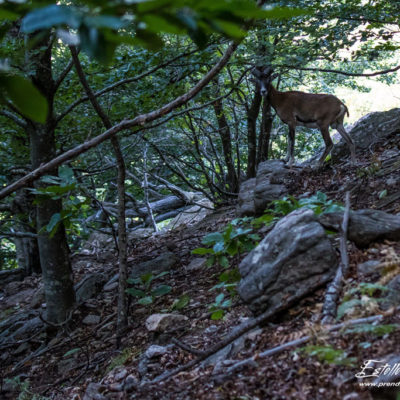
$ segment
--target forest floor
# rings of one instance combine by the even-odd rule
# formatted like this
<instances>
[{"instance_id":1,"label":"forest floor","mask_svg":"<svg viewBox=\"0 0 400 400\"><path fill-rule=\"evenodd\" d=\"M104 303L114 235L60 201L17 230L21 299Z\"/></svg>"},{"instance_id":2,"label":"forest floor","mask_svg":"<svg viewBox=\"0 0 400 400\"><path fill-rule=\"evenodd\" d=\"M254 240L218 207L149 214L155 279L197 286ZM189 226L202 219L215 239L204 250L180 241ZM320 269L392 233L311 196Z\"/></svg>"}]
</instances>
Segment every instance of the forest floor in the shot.
<instances>
[{"instance_id":1,"label":"forest floor","mask_svg":"<svg viewBox=\"0 0 400 400\"><path fill-rule=\"evenodd\" d=\"M62 332L43 347L41 336L31 337L2 349L0 378L11 378L13 384L27 396L36 394L53 399L82 399L89 382L101 382L106 389L105 398L166 399L354 399L372 399L370 391L360 386L354 377L366 360L377 359L389 354L400 354L400 330L379 337L366 333L318 336L318 321L325 294L324 288L305 298L289 310L278 315L247 339L236 359L243 359L308 334L315 336L311 343L344 350L348 358L353 358L351 364L345 365L330 364L305 353L300 347L285 351L270 357L257 359L257 366L247 367L231 375L213 375L213 366L193 368L178 374L168 381L145 385L127 395L121 391L120 380L128 374L138 377L140 355L153 343L166 345L161 337L156 337L146 330L145 322L150 314L169 310L176 299L185 294L190 297L190 303L178 312L189 318L189 326L175 333L174 337L196 349L206 349L219 341L246 318L251 317L251 313L238 299L223 319L215 321L210 319L209 307L218 292L212 289L217 283L222 268L216 266L189 271L185 268L195 256L190 252L200 246L204 234L220 230L235 217L235 206L219 209L194 226L157 235L130 244L129 265L153 259L166 251L173 251L181 260L171 273L160 278L158 282L170 285L173 290L146 307L132 301L129 308L129 329L122 341L122 350L116 350L115 321L117 302L117 290L104 292L86 302L75 312L67 330ZM359 157L360 166L351 167L346 163L332 166L328 165L319 171L305 169L293 179L292 194L296 196L323 191L331 199L343 202L346 190L352 190L351 205L353 209L370 208L381 209L395 214L400 212L400 202L391 199L400 191L399 166L393 170L388 161L399 154L399 139L397 134L385 145ZM400 243L386 241L361 250L349 244L350 274L345 290L356 287L361 281L367 282L374 278L360 278L356 266L368 260L391 261L400 251ZM74 275L77 282L90 272L102 272L113 275L117 272L117 261L111 253L103 257L98 254L74 256ZM150 380L165 371L188 362L197 356L176 347L148 366L147 376ZM0 311L0 320L10 315L28 310L32 295L28 295L16 306ZM20 283L20 290L32 290L40 285L40 277L31 277ZM379 313L375 307L358 310L351 318L357 318ZM94 325L84 325L81 320L95 311L101 321ZM400 323L400 316L395 314L386 318L385 323ZM8 391L4 398L17 398L17 392ZM10 385L10 381L3 380L2 385Z\"/></svg>"}]
</instances>

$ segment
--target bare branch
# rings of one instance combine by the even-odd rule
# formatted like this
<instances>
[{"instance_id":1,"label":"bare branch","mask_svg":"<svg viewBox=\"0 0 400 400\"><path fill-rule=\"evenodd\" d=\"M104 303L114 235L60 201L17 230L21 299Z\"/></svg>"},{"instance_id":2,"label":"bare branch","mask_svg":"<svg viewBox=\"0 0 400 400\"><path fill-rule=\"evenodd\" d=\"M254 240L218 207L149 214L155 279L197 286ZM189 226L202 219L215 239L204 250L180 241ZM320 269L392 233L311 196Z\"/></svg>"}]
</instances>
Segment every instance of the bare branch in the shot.
<instances>
[{"instance_id":1,"label":"bare branch","mask_svg":"<svg viewBox=\"0 0 400 400\"><path fill-rule=\"evenodd\" d=\"M322 323L324 324L331 323L337 315L337 305L343 286L343 278L347 275L349 266L349 261L347 245L347 235L349 218L350 208L350 193L346 191L346 206L341 227L340 248L341 261L337 269L335 277L328 287L325 298L322 314Z\"/></svg>"},{"instance_id":2,"label":"bare branch","mask_svg":"<svg viewBox=\"0 0 400 400\"><path fill-rule=\"evenodd\" d=\"M378 71L371 73L353 73L339 70L329 69L318 68L308 67L303 67L292 65L276 65L276 67L278 67L298 70L307 71L323 72L332 73L348 76L363 77L369 77L381 75L391 73L400 70L400 65L397 66L389 69Z\"/></svg>"},{"instance_id":3,"label":"bare branch","mask_svg":"<svg viewBox=\"0 0 400 400\"><path fill-rule=\"evenodd\" d=\"M12 237L21 238L37 238L37 234L36 234L29 232L4 232L0 231L0 238Z\"/></svg>"},{"instance_id":4,"label":"bare branch","mask_svg":"<svg viewBox=\"0 0 400 400\"><path fill-rule=\"evenodd\" d=\"M27 123L22 119L13 113L7 110L0 110L0 115L2 115L13 121L14 123L20 127L25 129L27 125Z\"/></svg>"},{"instance_id":5,"label":"bare branch","mask_svg":"<svg viewBox=\"0 0 400 400\"><path fill-rule=\"evenodd\" d=\"M57 79L55 81L54 87L54 91L57 91L59 87L68 74L71 70L74 64L74 61L71 59L65 68L61 73Z\"/></svg>"}]
</instances>

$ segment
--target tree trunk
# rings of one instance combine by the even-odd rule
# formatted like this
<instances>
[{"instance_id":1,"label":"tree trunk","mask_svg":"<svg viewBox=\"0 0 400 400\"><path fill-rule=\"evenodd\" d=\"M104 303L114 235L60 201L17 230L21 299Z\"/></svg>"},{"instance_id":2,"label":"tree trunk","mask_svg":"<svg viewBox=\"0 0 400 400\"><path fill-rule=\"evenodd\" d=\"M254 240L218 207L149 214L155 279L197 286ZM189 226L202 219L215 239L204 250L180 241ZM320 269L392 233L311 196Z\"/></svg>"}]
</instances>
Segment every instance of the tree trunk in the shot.
<instances>
[{"instance_id":1,"label":"tree trunk","mask_svg":"<svg viewBox=\"0 0 400 400\"><path fill-rule=\"evenodd\" d=\"M256 172L257 156L257 140L256 127L257 119L259 112L262 98L260 94L257 86L256 85L254 96L250 107L247 111L248 147L248 154L247 177L248 179L256 176Z\"/></svg>"},{"instance_id":2,"label":"tree trunk","mask_svg":"<svg viewBox=\"0 0 400 400\"><path fill-rule=\"evenodd\" d=\"M213 107L215 112L218 124L218 130L222 143L223 150L225 162L227 169L227 181L229 186L230 192L235 193L238 191L238 179L235 168L232 156L232 152L231 135L228 123L224 113L222 101L220 98L213 103Z\"/></svg>"},{"instance_id":3,"label":"tree trunk","mask_svg":"<svg viewBox=\"0 0 400 400\"><path fill-rule=\"evenodd\" d=\"M266 97L265 97L263 101L262 110L262 118L259 135L258 141L257 162L257 167L260 162L267 160L269 156L269 150L270 140L272 125L273 120L272 109L271 105Z\"/></svg>"},{"instance_id":4,"label":"tree trunk","mask_svg":"<svg viewBox=\"0 0 400 400\"><path fill-rule=\"evenodd\" d=\"M127 240L126 223L125 184L126 170L125 163L117 135L110 138L116 159L117 169L118 212L118 244L119 276L117 328L117 347L119 347L124 332L127 326L128 319L127 312L127 296L126 292L128 275L127 258ZM111 121L103 110L90 87L80 63L76 47L70 46L71 53L79 79L92 105L106 129L110 129L112 125Z\"/></svg>"},{"instance_id":5,"label":"tree trunk","mask_svg":"<svg viewBox=\"0 0 400 400\"><path fill-rule=\"evenodd\" d=\"M38 243L43 276L47 315L47 320L52 323L60 323L66 320L75 300L73 285L72 269L69 258L69 250L64 226L61 222L51 237L46 231L46 226L50 221L53 215L62 212L62 200L56 200L46 197L40 201L37 207L37 228L39 232L44 228L38 237ZM31 152L31 162L34 169L54 158L56 153L56 147L54 130L55 126L53 111L53 105L55 88L51 68L51 38L47 35L33 50L30 54L31 67L35 71L31 80L48 101L49 113L45 124L34 123L30 120L28 130L30 134ZM41 183L37 182L35 187L44 187ZM56 169L49 173L57 176Z\"/></svg>"},{"instance_id":6,"label":"tree trunk","mask_svg":"<svg viewBox=\"0 0 400 400\"><path fill-rule=\"evenodd\" d=\"M22 189L17 192L12 204L12 212L16 217L17 221L14 230L36 234L35 223L32 224L36 217L33 204L33 197L27 189ZM13 239L16 247L16 257L18 265L21 268L25 271L26 276L36 273L40 274L41 270L39 249L37 239L33 237L22 237Z\"/></svg>"}]
</instances>

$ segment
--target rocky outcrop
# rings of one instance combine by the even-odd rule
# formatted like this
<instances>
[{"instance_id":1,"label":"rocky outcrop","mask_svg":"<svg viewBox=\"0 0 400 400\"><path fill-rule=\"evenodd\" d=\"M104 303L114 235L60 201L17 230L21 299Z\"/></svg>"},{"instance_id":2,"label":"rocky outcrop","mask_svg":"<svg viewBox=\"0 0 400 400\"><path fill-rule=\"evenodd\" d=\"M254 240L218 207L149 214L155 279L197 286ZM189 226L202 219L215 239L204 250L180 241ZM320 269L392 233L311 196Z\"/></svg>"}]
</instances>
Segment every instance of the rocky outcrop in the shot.
<instances>
[{"instance_id":1,"label":"rocky outcrop","mask_svg":"<svg viewBox=\"0 0 400 400\"><path fill-rule=\"evenodd\" d=\"M132 267L132 271L130 275L131 279L137 278L145 274L151 273L154 275L163 272L170 271L175 265L179 263L180 260L178 256L172 252L166 252L151 260L147 261L134 265L129 265Z\"/></svg>"},{"instance_id":2,"label":"rocky outcrop","mask_svg":"<svg viewBox=\"0 0 400 400\"><path fill-rule=\"evenodd\" d=\"M182 327L187 325L189 320L186 316L178 314L174 314L170 313L163 314L157 313L159 314L153 314L148 317L145 323L147 330L151 332L163 332L175 329L178 327Z\"/></svg>"},{"instance_id":3,"label":"rocky outcrop","mask_svg":"<svg viewBox=\"0 0 400 400\"><path fill-rule=\"evenodd\" d=\"M240 191L238 197L238 214L241 216L250 216L255 215L254 192L256 185L256 178L252 178L247 180L240 185Z\"/></svg>"},{"instance_id":4,"label":"rocky outcrop","mask_svg":"<svg viewBox=\"0 0 400 400\"><path fill-rule=\"evenodd\" d=\"M309 293L330 280L334 275L337 265L337 259L335 251L323 228L312 211L308 209L300 209L291 213L279 221L273 229L259 244L256 248L249 253L241 263L239 268L242 278L238 287L239 295L256 314L278 306L291 303Z\"/></svg>"},{"instance_id":5,"label":"rocky outcrop","mask_svg":"<svg viewBox=\"0 0 400 400\"><path fill-rule=\"evenodd\" d=\"M369 148L372 145L396 132L400 132L400 108L396 108L389 111L383 112L373 112L366 115L357 121L349 132L349 134L353 139L356 145L356 151L365 150ZM336 162L349 155L349 149L343 138L334 147L331 153L333 162Z\"/></svg>"},{"instance_id":6,"label":"rocky outcrop","mask_svg":"<svg viewBox=\"0 0 400 400\"><path fill-rule=\"evenodd\" d=\"M400 216L387 213L383 211L368 209L363 210L351 211L349 217L348 236L349 240L353 241L358 247L367 247L370 243L387 239L392 240L400 240ZM336 212L323 214L319 217L319 221L325 228L338 231L343 218L343 212Z\"/></svg>"},{"instance_id":7,"label":"rocky outcrop","mask_svg":"<svg viewBox=\"0 0 400 400\"><path fill-rule=\"evenodd\" d=\"M102 289L104 285L108 278L103 274L99 273L92 273L87 275L75 286L76 298L77 303L80 304L96 296Z\"/></svg>"},{"instance_id":8,"label":"rocky outcrop","mask_svg":"<svg viewBox=\"0 0 400 400\"><path fill-rule=\"evenodd\" d=\"M256 177L246 181L241 184L238 202L238 214L241 216L262 214L268 206L271 201L279 199L289 192L285 182L290 172L283 161L277 160L269 160L259 164L257 171Z\"/></svg>"}]
</instances>

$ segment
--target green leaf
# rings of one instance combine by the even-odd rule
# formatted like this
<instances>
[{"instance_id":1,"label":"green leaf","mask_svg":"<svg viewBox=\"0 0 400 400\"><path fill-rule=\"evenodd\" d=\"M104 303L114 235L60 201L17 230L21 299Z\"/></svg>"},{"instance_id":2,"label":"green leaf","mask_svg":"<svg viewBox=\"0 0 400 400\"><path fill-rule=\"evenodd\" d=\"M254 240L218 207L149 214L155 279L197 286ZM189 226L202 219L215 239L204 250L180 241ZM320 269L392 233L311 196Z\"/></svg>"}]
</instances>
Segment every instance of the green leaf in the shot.
<instances>
[{"instance_id":1,"label":"green leaf","mask_svg":"<svg viewBox=\"0 0 400 400\"><path fill-rule=\"evenodd\" d=\"M227 257L225 256L219 256L218 259L219 264L224 268L228 268L229 266L229 261Z\"/></svg>"},{"instance_id":2,"label":"green leaf","mask_svg":"<svg viewBox=\"0 0 400 400\"><path fill-rule=\"evenodd\" d=\"M173 303L171 308L175 310L179 310L182 309L188 305L190 301L190 297L189 296L185 294L186 295L182 295L179 299L175 299L175 300Z\"/></svg>"},{"instance_id":3,"label":"green leaf","mask_svg":"<svg viewBox=\"0 0 400 400\"><path fill-rule=\"evenodd\" d=\"M360 324L362 325L357 325L346 329L346 333L361 333L372 334L376 336L382 336L384 335L392 332L399 329L399 325L395 324L378 325L368 324Z\"/></svg>"},{"instance_id":4,"label":"green leaf","mask_svg":"<svg viewBox=\"0 0 400 400\"><path fill-rule=\"evenodd\" d=\"M351 299L353 300L346 301L341 304L340 305L338 308L337 315L337 319L339 319L351 310L360 305L363 304L362 300L358 299Z\"/></svg>"},{"instance_id":5,"label":"green leaf","mask_svg":"<svg viewBox=\"0 0 400 400\"><path fill-rule=\"evenodd\" d=\"M128 285L129 284L137 285L142 283L142 282L141 278L128 278L127 281Z\"/></svg>"},{"instance_id":6,"label":"green leaf","mask_svg":"<svg viewBox=\"0 0 400 400\"><path fill-rule=\"evenodd\" d=\"M210 266L214 265L216 257L215 259L215 256L211 256L207 261L206 263L206 267L212 267Z\"/></svg>"},{"instance_id":7,"label":"green leaf","mask_svg":"<svg viewBox=\"0 0 400 400\"><path fill-rule=\"evenodd\" d=\"M28 80L19 76L8 76L3 73L0 76L0 86L1 88L14 104L17 109L24 115L34 121L42 123L45 123L47 118L48 108L47 101L34 85Z\"/></svg>"},{"instance_id":8,"label":"green leaf","mask_svg":"<svg viewBox=\"0 0 400 400\"><path fill-rule=\"evenodd\" d=\"M218 242L213 246L213 250L215 254L216 254L220 253L224 251L224 242Z\"/></svg>"},{"instance_id":9,"label":"green leaf","mask_svg":"<svg viewBox=\"0 0 400 400\"><path fill-rule=\"evenodd\" d=\"M57 229L56 228L61 221L61 217L60 213L57 213L53 214L49 222L46 227L47 232L54 232L52 231Z\"/></svg>"},{"instance_id":10,"label":"green leaf","mask_svg":"<svg viewBox=\"0 0 400 400\"><path fill-rule=\"evenodd\" d=\"M21 26L21 32L30 33L38 30L45 29L61 25L67 25L76 30L80 26L81 18L71 7L53 4L43 8L35 9L29 13L23 18Z\"/></svg>"},{"instance_id":11,"label":"green leaf","mask_svg":"<svg viewBox=\"0 0 400 400\"><path fill-rule=\"evenodd\" d=\"M320 203L325 203L327 201L327 197L325 193L318 191L316 195L318 201L322 202Z\"/></svg>"},{"instance_id":12,"label":"green leaf","mask_svg":"<svg viewBox=\"0 0 400 400\"><path fill-rule=\"evenodd\" d=\"M182 24L174 23L176 24L170 22L172 21L167 19L162 16L153 14L151 15L146 15L141 18L142 21L146 23L146 29L154 33L165 32L167 33L178 34L184 33L184 29L182 28Z\"/></svg>"},{"instance_id":13,"label":"green leaf","mask_svg":"<svg viewBox=\"0 0 400 400\"><path fill-rule=\"evenodd\" d=\"M231 235L233 230L233 223L230 224L229 223L225 230L223 234L223 240L226 242L230 240L231 239Z\"/></svg>"},{"instance_id":14,"label":"green leaf","mask_svg":"<svg viewBox=\"0 0 400 400\"><path fill-rule=\"evenodd\" d=\"M224 238L222 234L218 232L213 232L203 237L202 242L202 244L207 245L212 245L218 242L224 242Z\"/></svg>"},{"instance_id":15,"label":"green leaf","mask_svg":"<svg viewBox=\"0 0 400 400\"><path fill-rule=\"evenodd\" d=\"M192 254L203 255L208 254L212 254L214 253L213 249L203 248L197 248L192 251Z\"/></svg>"},{"instance_id":16,"label":"green leaf","mask_svg":"<svg viewBox=\"0 0 400 400\"><path fill-rule=\"evenodd\" d=\"M311 11L304 9L297 8L281 7L275 7L270 9L262 11L260 17L260 18L277 19L286 19L298 16L309 14L311 13ZM256 15L253 17L257 17Z\"/></svg>"},{"instance_id":17,"label":"green leaf","mask_svg":"<svg viewBox=\"0 0 400 400\"><path fill-rule=\"evenodd\" d=\"M379 193L379 199L381 199L387 196L387 190L385 189Z\"/></svg>"},{"instance_id":18,"label":"green leaf","mask_svg":"<svg viewBox=\"0 0 400 400\"><path fill-rule=\"evenodd\" d=\"M156 288L157 289L152 290L151 294L156 297L162 296L168 293L172 290L172 287L168 285L161 285Z\"/></svg>"},{"instance_id":19,"label":"green leaf","mask_svg":"<svg viewBox=\"0 0 400 400\"><path fill-rule=\"evenodd\" d=\"M75 180L73 169L67 166L63 165L64 166L60 166L58 172L59 177L64 181L70 183Z\"/></svg>"},{"instance_id":20,"label":"green leaf","mask_svg":"<svg viewBox=\"0 0 400 400\"><path fill-rule=\"evenodd\" d=\"M216 296L215 301L215 303L218 307L221 304L225 296L223 293L220 293L220 294Z\"/></svg>"},{"instance_id":21,"label":"green leaf","mask_svg":"<svg viewBox=\"0 0 400 400\"><path fill-rule=\"evenodd\" d=\"M234 240L229 243L226 249L227 253L231 256L233 256L237 254L239 249L238 248L238 244L236 240Z\"/></svg>"},{"instance_id":22,"label":"green leaf","mask_svg":"<svg viewBox=\"0 0 400 400\"><path fill-rule=\"evenodd\" d=\"M224 301L221 305L222 308L227 308L231 306L232 304L232 300L230 299L228 299Z\"/></svg>"},{"instance_id":23,"label":"green leaf","mask_svg":"<svg viewBox=\"0 0 400 400\"><path fill-rule=\"evenodd\" d=\"M162 272L154 276L153 279L154 280L164 276L170 274L170 271L166 271Z\"/></svg>"},{"instance_id":24,"label":"green leaf","mask_svg":"<svg viewBox=\"0 0 400 400\"><path fill-rule=\"evenodd\" d=\"M0 20L6 20L13 21L19 18L20 17L18 14L8 10L4 8L1 8L0 11Z\"/></svg>"},{"instance_id":25,"label":"green leaf","mask_svg":"<svg viewBox=\"0 0 400 400\"><path fill-rule=\"evenodd\" d=\"M100 15L96 16L88 16L84 18L84 23L90 26L97 28L109 28L115 30L117 30L125 27L128 25L128 21L124 21L117 17L108 15Z\"/></svg>"},{"instance_id":26,"label":"green leaf","mask_svg":"<svg viewBox=\"0 0 400 400\"><path fill-rule=\"evenodd\" d=\"M74 354L81 350L81 348L77 347L79 348L74 348L66 352L63 356L64 358Z\"/></svg>"},{"instance_id":27,"label":"green leaf","mask_svg":"<svg viewBox=\"0 0 400 400\"><path fill-rule=\"evenodd\" d=\"M140 277L143 283L145 284L149 284L154 278L153 274L151 273L147 273L140 276Z\"/></svg>"},{"instance_id":28,"label":"green leaf","mask_svg":"<svg viewBox=\"0 0 400 400\"><path fill-rule=\"evenodd\" d=\"M220 19L216 19L214 20L213 21L213 26L217 28L220 32L225 34L227 36L234 39L241 39L246 36L246 31L242 30L236 23L225 21Z\"/></svg>"},{"instance_id":29,"label":"green leaf","mask_svg":"<svg viewBox=\"0 0 400 400\"><path fill-rule=\"evenodd\" d=\"M138 299L138 304L144 305L148 305L153 303L153 298L151 296L148 296L144 297L139 300Z\"/></svg>"},{"instance_id":30,"label":"green leaf","mask_svg":"<svg viewBox=\"0 0 400 400\"><path fill-rule=\"evenodd\" d=\"M223 317L225 312L223 311L225 310L220 309L215 311L211 314L211 319L214 320L219 320Z\"/></svg>"},{"instance_id":31,"label":"green leaf","mask_svg":"<svg viewBox=\"0 0 400 400\"><path fill-rule=\"evenodd\" d=\"M129 288L125 290L126 293L131 295L135 297L141 297L141 298L146 296L146 293L142 290L141 290L134 288Z\"/></svg>"},{"instance_id":32,"label":"green leaf","mask_svg":"<svg viewBox=\"0 0 400 400\"><path fill-rule=\"evenodd\" d=\"M325 208L326 209L322 212L324 213L328 213L339 212L344 210L344 207L337 204L332 204Z\"/></svg>"}]
</instances>

